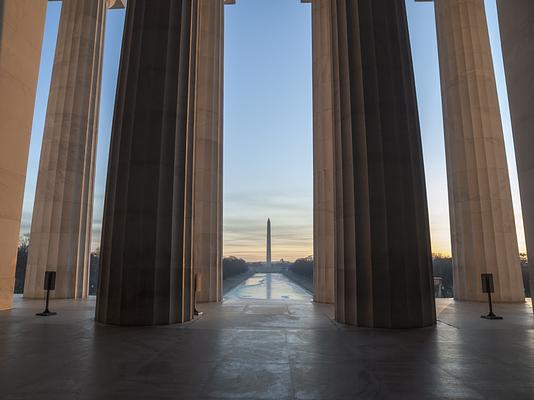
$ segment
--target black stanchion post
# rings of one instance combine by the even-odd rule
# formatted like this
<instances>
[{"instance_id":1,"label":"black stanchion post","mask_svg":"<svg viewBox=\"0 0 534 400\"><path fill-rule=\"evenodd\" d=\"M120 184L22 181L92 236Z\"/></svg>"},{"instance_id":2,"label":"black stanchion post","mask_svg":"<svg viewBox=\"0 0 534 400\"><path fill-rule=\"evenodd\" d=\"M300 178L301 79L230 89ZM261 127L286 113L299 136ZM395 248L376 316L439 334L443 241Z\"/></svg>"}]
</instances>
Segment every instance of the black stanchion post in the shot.
<instances>
[{"instance_id":1,"label":"black stanchion post","mask_svg":"<svg viewBox=\"0 0 534 400\"><path fill-rule=\"evenodd\" d=\"M488 295L489 308L489 312L487 315L483 315L480 317L486 319L499 320L503 319L503 317L498 316L493 313L493 311L491 295L494 291L494 286L493 277L491 273L485 273L481 274L482 284L482 289L483 293L487 293Z\"/></svg>"},{"instance_id":2,"label":"black stanchion post","mask_svg":"<svg viewBox=\"0 0 534 400\"><path fill-rule=\"evenodd\" d=\"M195 274L194 285L194 315L199 316L203 314L203 313L197 310L196 305L197 292L202 289L201 282L201 274Z\"/></svg>"},{"instance_id":3,"label":"black stanchion post","mask_svg":"<svg viewBox=\"0 0 534 400\"><path fill-rule=\"evenodd\" d=\"M46 290L46 294L45 309L43 312L35 314L38 316L50 316L55 315L58 313L49 311L49 300L50 292L51 290L55 290L55 284L56 272L54 271L46 271L45 273L44 286L44 290Z\"/></svg>"}]
</instances>

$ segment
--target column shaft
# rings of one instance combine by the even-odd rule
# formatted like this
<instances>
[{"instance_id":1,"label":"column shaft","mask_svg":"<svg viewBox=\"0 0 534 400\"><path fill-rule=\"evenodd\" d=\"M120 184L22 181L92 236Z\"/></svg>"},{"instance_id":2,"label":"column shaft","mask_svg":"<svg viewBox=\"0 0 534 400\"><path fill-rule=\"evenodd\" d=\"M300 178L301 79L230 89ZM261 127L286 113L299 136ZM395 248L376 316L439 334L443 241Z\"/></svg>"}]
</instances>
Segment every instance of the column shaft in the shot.
<instances>
[{"instance_id":1,"label":"column shaft","mask_svg":"<svg viewBox=\"0 0 534 400\"><path fill-rule=\"evenodd\" d=\"M217 267L220 272L220 279L221 283L220 294L221 300L224 293L222 281L224 277L223 268L224 246L223 233L223 190L224 138L223 128L224 104L224 25L224 7L221 13L220 41L219 54L219 77L220 81L219 86L219 94L218 98L219 102L219 123L218 136L219 140L218 157L218 198L217 207L218 225L217 230L218 234L217 247L218 256L217 261L219 264ZM228 4L228 1L223 1L223 5Z\"/></svg>"},{"instance_id":2,"label":"column shaft","mask_svg":"<svg viewBox=\"0 0 534 400\"><path fill-rule=\"evenodd\" d=\"M534 135L532 129L534 124L534 4L531 0L497 0L499 15L501 37L513 131L518 176L521 198L524 228L528 255L532 255L529 261L530 291L534 294L534 151Z\"/></svg>"},{"instance_id":3,"label":"column shaft","mask_svg":"<svg viewBox=\"0 0 534 400\"><path fill-rule=\"evenodd\" d=\"M24 292L26 298L43 298L45 293L43 289L44 272L50 270L56 271L56 290L51 294L57 298L86 298L88 290L89 258L91 237L96 145L97 138L105 12L105 0L71 0L63 2L54 63L38 175L30 238L30 245Z\"/></svg>"},{"instance_id":4,"label":"column shaft","mask_svg":"<svg viewBox=\"0 0 534 400\"><path fill-rule=\"evenodd\" d=\"M35 99L47 2L46 0L2 0L0 4L0 310L11 308L12 302L16 263L24 189Z\"/></svg>"},{"instance_id":5,"label":"column shaft","mask_svg":"<svg viewBox=\"0 0 534 400\"><path fill-rule=\"evenodd\" d=\"M222 187L221 183L222 173L222 96L223 78L222 73L223 53L224 5L223 0L198 0L198 35L195 110L195 136L193 230L193 262L195 274L200 274L202 283L196 299L201 302L216 302L222 300L222 207Z\"/></svg>"},{"instance_id":6,"label":"column shaft","mask_svg":"<svg viewBox=\"0 0 534 400\"><path fill-rule=\"evenodd\" d=\"M198 2L193 0L130 0L128 4L111 141L101 248L101 256L96 315L97 321L122 325L151 325L183 322L191 319L193 310L191 259L194 133L194 116L197 15Z\"/></svg>"},{"instance_id":7,"label":"column shaft","mask_svg":"<svg viewBox=\"0 0 534 400\"><path fill-rule=\"evenodd\" d=\"M524 301L524 296L507 163L492 59L483 0L436 0L435 5L441 81L449 196L455 298L460 300L485 301L487 296L482 293L480 274L486 272L493 273L495 281L494 301Z\"/></svg>"},{"instance_id":8,"label":"column shaft","mask_svg":"<svg viewBox=\"0 0 534 400\"><path fill-rule=\"evenodd\" d=\"M334 110L335 210L335 246L336 321L369 327L408 328L428 326L435 323L429 227L421 143L412 63L404 1L378 0L334 0L332 4Z\"/></svg>"},{"instance_id":9,"label":"column shaft","mask_svg":"<svg viewBox=\"0 0 534 400\"><path fill-rule=\"evenodd\" d=\"M332 46L332 20L330 0L314 0L312 4L313 79L313 141L314 163L314 288L314 301L321 303L334 303L334 192L333 127Z\"/></svg>"}]
</instances>

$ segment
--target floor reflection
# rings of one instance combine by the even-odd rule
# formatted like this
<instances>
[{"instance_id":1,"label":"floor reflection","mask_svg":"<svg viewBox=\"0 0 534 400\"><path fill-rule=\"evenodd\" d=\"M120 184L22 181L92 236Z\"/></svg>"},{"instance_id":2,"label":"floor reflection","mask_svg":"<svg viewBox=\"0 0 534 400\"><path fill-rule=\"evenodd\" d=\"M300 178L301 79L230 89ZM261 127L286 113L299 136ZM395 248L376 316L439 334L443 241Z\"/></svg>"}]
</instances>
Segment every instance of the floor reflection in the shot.
<instances>
[{"instance_id":1,"label":"floor reflection","mask_svg":"<svg viewBox=\"0 0 534 400\"><path fill-rule=\"evenodd\" d=\"M227 294L224 299L245 299L268 300L282 300L305 301L311 301L312 297L310 293L291 280L281 273L256 273Z\"/></svg>"}]
</instances>

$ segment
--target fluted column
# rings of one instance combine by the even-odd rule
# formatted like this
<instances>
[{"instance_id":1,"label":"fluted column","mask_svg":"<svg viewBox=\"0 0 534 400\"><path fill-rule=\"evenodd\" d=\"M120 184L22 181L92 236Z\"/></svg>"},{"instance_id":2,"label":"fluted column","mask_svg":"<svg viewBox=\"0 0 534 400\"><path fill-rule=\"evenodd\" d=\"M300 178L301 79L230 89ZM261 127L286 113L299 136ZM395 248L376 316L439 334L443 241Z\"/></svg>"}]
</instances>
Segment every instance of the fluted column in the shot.
<instances>
[{"instance_id":1,"label":"fluted column","mask_svg":"<svg viewBox=\"0 0 534 400\"><path fill-rule=\"evenodd\" d=\"M193 271L191 262L194 120L197 10L198 2L193 0L129 0L127 9L110 151L101 247L101 255L96 320L100 322L123 325L146 325L167 324L191 320L193 311L192 292Z\"/></svg>"},{"instance_id":2,"label":"fluted column","mask_svg":"<svg viewBox=\"0 0 534 400\"><path fill-rule=\"evenodd\" d=\"M103 42L105 18L105 0L64 0L61 10L61 16L43 138L30 237L30 244L24 291L24 298L44 298L43 282L45 270L56 270L56 290L51 294L57 298L86 298L88 289L89 257L91 239L93 195Z\"/></svg>"},{"instance_id":3,"label":"fluted column","mask_svg":"<svg viewBox=\"0 0 534 400\"><path fill-rule=\"evenodd\" d=\"M447 167L454 279L454 293L456 300L485 301L487 296L482 293L480 274L486 272L493 273L495 284L494 300L505 302L524 301L524 295L508 171L493 65L483 0L435 0L435 6L441 81Z\"/></svg>"},{"instance_id":4,"label":"fluted column","mask_svg":"<svg viewBox=\"0 0 534 400\"><path fill-rule=\"evenodd\" d=\"M225 41L224 36L224 7L221 13L220 44L219 54L219 75L220 79L219 88L219 128L218 132L219 138L218 169L218 194L217 213L218 219L217 223L218 237L217 243L218 251L217 249L218 255L217 261L219 264L217 267L220 272L221 286L221 290L220 299L222 300L223 293L224 293L222 281L224 277L223 270L224 244L223 225L223 204L224 192L223 188L224 152L224 120L223 122L224 112L224 45ZM225 0L222 4L227 5L235 4L235 0Z\"/></svg>"},{"instance_id":5,"label":"fluted column","mask_svg":"<svg viewBox=\"0 0 534 400\"><path fill-rule=\"evenodd\" d=\"M312 5L313 80L313 141L314 163L314 288L314 301L321 303L334 303L334 189L333 132L333 111L332 107L333 97L332 74L332 26L330 0L313 0Z\"/></svg>"},{"instance_id":6,"label":"fluted column","mask_svg":"<svg viewBox=\"0 0 534 400\"><path fill-rule=\"evenodd\" d=\"M222 122L223 56L224 4L223 0L198 0L198 45L197 49L198 59L196 75L195 124L194 192L193 200L193 265L195 274L200 274L201 284L196 299L201 302L216 302L222 300L222 190Z\"/></svg>"},{"instance_id":7,"label":"fluted column","mask_svg":"<svg viewBox=\"0 0 534 400\"><path fill-rule=\"evenodd\" d=\"M19 234L28 156L41 49L45 20L47 0L2 0L0 4L0 310L12 308L12 301Z\"/></svg>"},{"instance_id":8,"label":"fluted column","mask_svg":"<svg viewBox=\"0 0 534 400\"><path fill-rule=\"evenodd\" d=\"M435 321L430 241L422 151L406 12L404 0L334 0L325 4L331 4L333 69L335 236L335 261L336 321L362 326L390 328L412 328L433 325Z\"/></svg>"},{"instance_id":9,"label":"fluted column","mask_svg":"<svg viewBox=\"0 0 534 400\"><path fill-rule=\"evenodd\" d=\"M523 218L527 250L529 257L530 283L531 293L534 292L534 154L534 25L534 2L530 0L497 0L499 15L501 38L512 124Z\"/></svg>"}]
</instances>

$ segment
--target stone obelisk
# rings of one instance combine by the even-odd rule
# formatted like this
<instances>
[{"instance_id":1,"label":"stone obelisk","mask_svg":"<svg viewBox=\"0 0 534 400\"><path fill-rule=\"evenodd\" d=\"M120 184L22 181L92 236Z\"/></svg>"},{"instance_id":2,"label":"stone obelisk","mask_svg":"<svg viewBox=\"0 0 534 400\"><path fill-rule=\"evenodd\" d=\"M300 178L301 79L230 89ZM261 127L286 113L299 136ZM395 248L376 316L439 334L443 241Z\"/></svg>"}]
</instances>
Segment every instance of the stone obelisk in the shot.
<instances>
[{"instance_id":1,"label":"stone obelisk","mask_svg":"<svg viewBox=\"0 0 534 400\"><path fill-rule=\"evenodd\" d=\"M47 4L47 0L2 0L0 4L0 310L11 308L12 304L18 243L28 156L41 49Z\"/></svg>"},{"instance_id":2,"label":"stone obelisk","mask_svg":"<svg viewBox=\"0 0 534 400\"><path fill-rule=\"evenodd\" d=\"M272 265L272 251L271 230L271 223L270 219L268 219L267 224L267 232L266 253L266 265L269 267L273 266Z\"/></svg>"},{"instance_id":3,"label":"stone obelisk","mask_svg":"<svg viewBox=\"0 0 534 400\"><path fill-rule=\"evenodd\" d=\"M57 271L56 288L53 294L56 298L82 298L87 297L92 219L92 210L99 108L103 43L106 7L108 3L104 0L71 0L63 2L42 146L30 238L30 245L24 292L24 298L40 298L44 296L43 286L44 272L50 270Z\"/></svg>"},{"instance_id":4,"label":"stone obelisk","mask_svg":"<svg viewBox=\"0 0 534 400\"><path fill-rule=\"evenodd\" d=\"M454 279L454 293L456 300L485 301L486 295L482 293L480 273L492 273L495 281L494 301L519 302L524 300L524 290L520 268L518 247L503 134L487 24L483 0L435 0L435 8L441 81L448 182Z\"/></svg>"}]
</instances>

